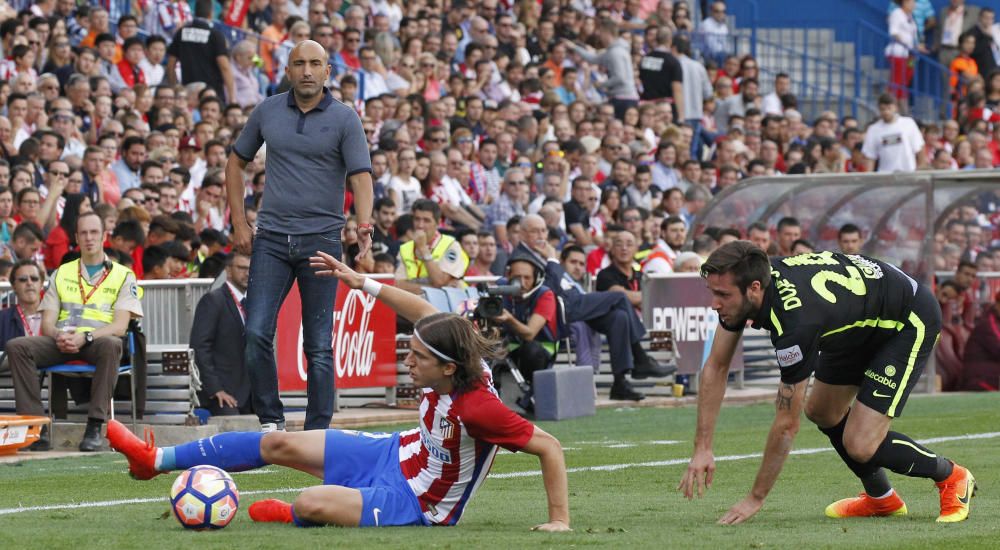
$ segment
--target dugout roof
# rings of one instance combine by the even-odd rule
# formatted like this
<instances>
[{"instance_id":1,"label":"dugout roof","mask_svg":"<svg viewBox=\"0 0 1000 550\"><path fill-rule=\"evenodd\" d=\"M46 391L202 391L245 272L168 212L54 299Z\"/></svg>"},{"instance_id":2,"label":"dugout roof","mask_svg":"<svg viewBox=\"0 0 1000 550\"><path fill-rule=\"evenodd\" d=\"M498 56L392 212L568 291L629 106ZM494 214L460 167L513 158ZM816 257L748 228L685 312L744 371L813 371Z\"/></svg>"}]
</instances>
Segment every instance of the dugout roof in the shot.
<instances>
[{"instance_id":1,"label":"dugout roof","mask_svg":"<svg viewBox=\"0 0 1000 550\"><path fill-rule=\"evenodd\" d=\"M793 216L802 224L802 236L820 249L837 250L837 231L844 223L853 223L861 228L865 243L862 253L885 260L918 277L927 277L933 264L929 261L934 251L934 234L957 208L964 204L978 204L984 194L996 194L1000 203L1000 170L976 170L972 171L932 171L886 174L822 174L818 175L762 177L745 180L719 193L695 219L692 237L701 233L707 227L732 227L745 231L750 224L760 221L773 228L782 217Z\"/></svg>"}]
</instances>

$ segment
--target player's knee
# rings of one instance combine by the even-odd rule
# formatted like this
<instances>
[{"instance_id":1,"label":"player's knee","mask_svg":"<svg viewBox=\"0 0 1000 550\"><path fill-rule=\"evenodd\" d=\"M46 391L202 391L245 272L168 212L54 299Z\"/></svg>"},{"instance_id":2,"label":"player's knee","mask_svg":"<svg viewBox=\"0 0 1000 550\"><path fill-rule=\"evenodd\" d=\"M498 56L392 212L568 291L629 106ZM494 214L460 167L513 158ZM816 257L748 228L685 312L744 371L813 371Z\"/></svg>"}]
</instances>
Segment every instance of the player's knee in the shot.
<instances>
[{"instance_id":1,"label":"player's knee","mask_svg":"<svg viewBox=\"0 0 1000 550\"><path fill-rule=\"evenodd\" d=\"M307 489L298 495L293 504L293 510L296 517L300 519L318 523L321 520L324 506L322 500L315 495L313 491Z\"/></svg>"},{"instance_id":2,"label":"player's knee","mask_svg":"<svg viewBox=\"0 0 1000 550\"><path fill-rule=\"evenodd\" d=\"M829 410L811 402L807 401L804 408L804 412L807 419L816 425L820 428L830 428L838 424L843 415L832 414Z\"/></svg>"},{"instance_id":3,"label":"player's knee","mask_svg":"<svg viewBox=\"0 0 1000 550\"><path fill-rule=\"evenodd\" d=\"M843 440L845 449L851 459L862 464L868 463L876 453L881 441L877 441L863 434L849 433L845 432Z\"/></svg>"},{"instance_id":4,"label":"player's knee","mask_svg":"<svg viewBox=\"0 0 1000 550\"><path fill-rule=\"evenodd\" d=\"M276 431L265 434L261 440L261 456L267 462L273 464L280 464L287 460L295 454L295 446L289 433L280 431Z\"/></svg>"}]
</instances>

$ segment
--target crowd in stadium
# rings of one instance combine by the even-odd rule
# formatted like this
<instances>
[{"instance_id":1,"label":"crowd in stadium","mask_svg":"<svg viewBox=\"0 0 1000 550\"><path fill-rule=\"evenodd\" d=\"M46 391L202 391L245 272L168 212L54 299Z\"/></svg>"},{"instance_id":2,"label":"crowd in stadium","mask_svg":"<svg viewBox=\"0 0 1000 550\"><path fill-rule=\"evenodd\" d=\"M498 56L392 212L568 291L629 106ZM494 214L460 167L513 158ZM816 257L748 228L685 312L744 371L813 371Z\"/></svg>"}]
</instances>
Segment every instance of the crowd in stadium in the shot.
<instances>
[{"instance_id":1,"label":"crowd in stadium","mask_svg":"<svg viewBox=\"0 0 1000 550\"><path fill-rule=\"evenodd\" d=\"M932 26L912 13L926 2L904 1L889 19L891 33L906 33L886 55L905 58L924 40L951 66L955 119L918 122L907 116L906 74L896 75L879 101L879 118L867 128L842 113L824 112L810 121L798 110L797 85L785 73L761 80L756 58L731 55L731 24L724 1L705 2L704 21L692 21L693 6L674 0L576 0L514 3L507 0L360 0L251 0L239 32L222 32L204 20L220 20L229 3L140 0L126 10L64 0L48 0L0 12L0 106L0 266L5 274L18 259L34 258L51 271L75 254L75 220L92 209L105 221L107 253L143 280L217 276L223 269L230 227L224 192L224 170L231 147L255 105L269 95L289 90L285 69L292 46L312 38L329 52L331 94L358 111L370 146L375 198L373 251L355 262L358 223L350 219L343 232L344 254L360 272L396 273L400 279L413 278L407 262L447 260L430 274L428 284L442 286L472 275L503 275L509 254L525 238L521 220L531 214L545 219L548 243L582 287L638 293L639 272L698 271L702 259L727 240L750 238L776 255L812 250L791 218L776 226L710 228L688 244L692 220L715 195L749 177L848 172L989 169L1000 165L1000 31L992 10L952 1ZM968 202L936 237L936 269L953 272L966 265L993 272L1000 258L1000 193ZM247 219L253 224L265 187L266 147L245 168ZM841 230L842 247L856 252L869 235L863 219ZM453 236L460 250L435 254L440 234ZM418 221L422 211L433 216L432 226Z\"/></svg>"}]
</instances>

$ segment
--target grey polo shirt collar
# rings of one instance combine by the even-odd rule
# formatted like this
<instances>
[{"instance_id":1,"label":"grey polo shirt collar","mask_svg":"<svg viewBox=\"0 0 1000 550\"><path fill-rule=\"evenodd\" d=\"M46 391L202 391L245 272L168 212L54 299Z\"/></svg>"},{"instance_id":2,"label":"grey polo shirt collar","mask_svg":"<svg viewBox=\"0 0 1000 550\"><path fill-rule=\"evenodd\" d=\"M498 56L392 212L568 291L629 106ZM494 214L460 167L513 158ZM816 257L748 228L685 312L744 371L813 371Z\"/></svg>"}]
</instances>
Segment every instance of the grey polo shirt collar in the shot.
<instances>
[{"instance_id":1,"label":"grey polo shirt collar","mask_svg":"<svg viewBox=\"0 0 1000 550\"><path fill-rule=\"evenodd\" d=\"M323 92L323 97L319 103L315 108L321 111L325 110L333 102L333 98L327 87L324 87ZM287 106L298 109L298 106L295 97L294 91L290 90L287 94Z\"/></svg>"}]
</instances>

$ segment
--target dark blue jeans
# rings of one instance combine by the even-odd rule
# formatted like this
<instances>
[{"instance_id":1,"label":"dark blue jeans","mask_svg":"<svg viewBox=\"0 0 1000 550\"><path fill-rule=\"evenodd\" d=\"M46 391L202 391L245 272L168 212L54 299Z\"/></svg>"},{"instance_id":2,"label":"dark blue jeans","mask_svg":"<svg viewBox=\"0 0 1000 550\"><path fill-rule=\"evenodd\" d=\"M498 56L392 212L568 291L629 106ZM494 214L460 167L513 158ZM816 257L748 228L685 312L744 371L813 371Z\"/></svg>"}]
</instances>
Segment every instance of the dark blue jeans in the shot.
<instances>
[{"instance_id":1,"label":"dark blue jeans","mask_svg":"<svg viewBox=\"0 0 1000 550\"><path fill-rule=\"evenodd\" d=\"M303 349L307 359L307 403L305 429L329 429L334 406L334 377L332 347L332 320L338 279L317 277L308 259L319 250L340 259L342 250L339 231L323 234L289 235L258 229L253 244L246 306L247 316L245 357L251 384L253 405L261 423L284 422L283 406L279 396L274 344L278 312L294 281L298 282L302 308Z\"/></svg>"}]
</instances>

